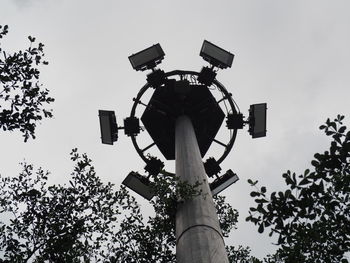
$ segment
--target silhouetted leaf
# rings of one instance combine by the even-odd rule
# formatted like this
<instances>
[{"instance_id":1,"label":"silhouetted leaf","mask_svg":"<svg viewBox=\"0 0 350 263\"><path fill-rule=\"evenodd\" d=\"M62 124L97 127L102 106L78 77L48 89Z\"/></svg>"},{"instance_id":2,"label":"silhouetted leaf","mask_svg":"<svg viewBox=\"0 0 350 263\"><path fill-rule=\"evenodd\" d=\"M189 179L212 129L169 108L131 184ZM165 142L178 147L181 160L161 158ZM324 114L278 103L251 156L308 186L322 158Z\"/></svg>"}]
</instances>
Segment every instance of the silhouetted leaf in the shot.
<instances>
[{"instance_id":1,"label":"silhouetted leaf","mask_svg":"<svg viewBox=\"0 0 350 263\"><path fill-rule=\"evenodd\" d=\"M264 228L263 224L260 224L258 230L259 233L263 233L264 232Z\"/></svg>"}]
</instances>

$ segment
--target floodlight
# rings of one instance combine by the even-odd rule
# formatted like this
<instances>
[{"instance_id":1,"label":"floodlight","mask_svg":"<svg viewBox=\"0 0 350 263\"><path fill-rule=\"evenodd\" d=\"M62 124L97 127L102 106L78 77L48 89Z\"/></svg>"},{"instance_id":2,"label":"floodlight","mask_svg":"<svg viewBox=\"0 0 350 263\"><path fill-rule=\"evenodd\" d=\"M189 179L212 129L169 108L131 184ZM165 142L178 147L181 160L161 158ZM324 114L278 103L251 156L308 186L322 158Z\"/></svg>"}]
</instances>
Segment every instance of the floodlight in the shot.
<instances>
[{"instance_id":1,"label":"floodlight","mask_svg":"<svg viewBox=\"0 0 350 263\"><path fill-rule=\"evenodd\" d=\"M209 158L208 158L204 164L204 167L206 172L209 177L213 177L214 175L218 175L221 170L221 168L219 164L215 159L216 158L211 157Z\"/></svg>"},{"instance_id":2,"label":"floodlight","mask_svg":"<svg viewBox=\"0 0 350 263\"><path fill-rule=\"evenodd\" d=\"M118 127L114 111L99 110L99 114L100 126L102 143L104 144L108 144L113 145L113 141L117 141L118 137Z\"/></svg>"},{"instance_id":3,"label":"floodlight","mask_svg":"<svg viewBox=\"0 0 350 263\"><path fill-rule=\"evenodd\" d=\"M227 116L226 124L228 129L242 129L244 125L243 114L241 113L229 113Z\"/></svg>"},{"instance_id":4,"label":"floodlight","mask_svg":"<svg viewBox=\"0 0 350 263\"><path fill-rule=\"evenodd\" d=\"M201 71L198 76L198 81L202 84L206 85L207 86L211 86L217 74L214 70L208 67L203 67Z\"/></svg>"},{"instance_id":5,"label":"floodlight","mask_svg":"<svg viewBox=\"0 0 350 263\"><path fill-rule=\"evenodd\" d=\"M210 184L210 188L213 196L219 193L224 190L232 184L239 180L238 176L230 169L223 175L223 176L215 180Z\"/></svg>"},{"instance_id":6,"label":"floodlight","mask_svg":"<svg viewBox=\"0 0 350 263\"><path fill-rule=\"evenodd\" d=\"M150 157L144 169L151 175L155 175L154 176L158 175L164 166L164 163L162 161L155 157Z\"/></svg>"},{"instance_id":7,"label":"floodlight","mask_svg":"<svg viewBox=\"0 0 350 263\"><path fill-rule=\"evenodd\" d=\"M265 103L262 103L258 104L254 104L250 106L249 115L249 132L253 139L254 138L265 137L266 135L266 116L267 104Z\"/></svg>"},{"instance_id":8,"label":"floodlight","mask_svg":"<svg viewBox=\"0 0 350 263\"><path fill-rule=\"evenodd\" d=\"M124 120L124 131L127 136L133 136L137 135L140 131L139 119L136 117L129 117L125 119Z\"/></svg>"},{"instance_id":9,"label":"floodlight","mask_svg":"<svg viewBox=\"0 0 350 263\"><path fill-rule=\"evenodd\" d=\"M159 43L155 45L154 45L139 52L130 56L129 55L129 60L133 68L138 71L140 70L143 71L147 69L151 69L153 68L162 61L165 55L165 54L161 47Z\"/></svg>"},{"instance_id":10,"label":"floodlight","mask_svg":"<svg viewBox=\"0 0 350 263\"><path fill-rule=\"evenodd\" d=\"M227 51L213 44L206 40L204 40L200 53L200 55L204 60L208 62L213 66L215 66L223 69L232 66L234 55Z\"/></svg>"},{"instance_id":11,"label":"floodlight","mask_svg":"<svg viewBox=\"0 0 350 263\"><path fill-rule=\"evenodd\" d=\"M152 190L152 182L151 182L145 177L136 172L131 171L128 175L124 180L122 183L123 184L146 199L149 200L153 199L154 194Z\"/></svg>"}]
</instances>

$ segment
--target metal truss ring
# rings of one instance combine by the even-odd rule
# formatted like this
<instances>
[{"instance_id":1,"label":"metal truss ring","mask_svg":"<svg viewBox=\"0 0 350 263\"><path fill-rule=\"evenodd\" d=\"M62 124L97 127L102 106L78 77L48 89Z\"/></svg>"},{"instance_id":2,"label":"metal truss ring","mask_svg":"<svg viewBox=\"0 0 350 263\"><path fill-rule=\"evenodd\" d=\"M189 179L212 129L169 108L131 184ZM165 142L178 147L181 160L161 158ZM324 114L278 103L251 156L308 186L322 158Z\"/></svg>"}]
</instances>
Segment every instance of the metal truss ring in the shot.
<instances>
[{"instance_id":1,"label":"metal truss ring","mask_svg":"<svg viewBox=\"0 0 350 263\"><path fill-rule=\"evenodd\" d=\"M220 103L222 101L227 100L230 106L230 110L226 112L226 117L229 112L237 113L234 102L232 98L232 94L230 94L227 90L219 81L215 79L212 84L209 88L214 85L224 96L216 103ZM198 72L192 71L175 70L165 73L165 75L168 79L168 77L179 76L180 79L189 78L190 84L192 80L192 82L196 82L199 74ZM214 143L215 142L223 146L225 149L223 153L217 161L219 165L227 156L231 150L235 141L237 133L237 129L233 129L232 133L228 142L227 143L223 143L214 139ZM140 101L142 97L148 89L153 87L147 82L140 90L137 95L133 100L134 102L131 110L130 117L135 117L137 106L140 104L147 106ZM153 143L143 149L140 148L138 144L136 139L137 135L132 135L131 138L133 144L137 152L146 164L149 159L145 156L145 151L155 145L155 143Z\"/></svg>"}]
</instances>

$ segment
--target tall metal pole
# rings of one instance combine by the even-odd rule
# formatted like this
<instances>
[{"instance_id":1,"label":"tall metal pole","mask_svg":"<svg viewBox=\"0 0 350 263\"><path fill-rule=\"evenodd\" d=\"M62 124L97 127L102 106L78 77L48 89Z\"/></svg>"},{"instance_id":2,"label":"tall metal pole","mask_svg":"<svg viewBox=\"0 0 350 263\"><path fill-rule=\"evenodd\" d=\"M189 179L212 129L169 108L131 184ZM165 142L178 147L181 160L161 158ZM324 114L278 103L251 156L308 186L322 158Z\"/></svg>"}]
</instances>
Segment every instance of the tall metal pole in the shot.
<instances>
[{"instance_id":1,"label":"tall metal pole","mask_svg":"<svg viewBox=\"0 0 350 263\"><path fill-rule=\"evenodd\" d=\"M202 184L198 187L203 192L198 196L179 204L176 216L176 235L177 239L176 254L178 263L229 263L223 238L211 193L209 187L207 178L198 145L196 137L190 118L186 116L181 116L176 120L175 135L176 167L176 175L180 177L180 180L185 181L193 185L198 181Z\"/></svg>"}]
</instances>

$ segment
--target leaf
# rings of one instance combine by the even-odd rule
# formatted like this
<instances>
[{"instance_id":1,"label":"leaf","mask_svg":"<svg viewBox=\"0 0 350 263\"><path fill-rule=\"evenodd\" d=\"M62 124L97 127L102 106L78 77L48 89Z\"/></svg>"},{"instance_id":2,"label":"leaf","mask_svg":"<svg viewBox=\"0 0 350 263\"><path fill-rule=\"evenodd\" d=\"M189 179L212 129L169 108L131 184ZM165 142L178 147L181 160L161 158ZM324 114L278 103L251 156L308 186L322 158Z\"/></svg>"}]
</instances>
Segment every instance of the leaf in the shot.
<instances>
[{"instance_id":1,"label":"leaf","mask_svg":"<svg viewBox=\"0 0 350 263\"><path fill-rule=\"evenodd\" d=\"M300 181L299 185L305 185L309 183L310 182L308 178L304 178L304 179Z\"/></svg>"},{"instance_id":2,"label":"leaf","mask_svg":"<svg viewBox=\"0 0 350 263\"><path fill-rule=\"evenodd\" d=\"M319 162L315 161L317 160L312 160L311 163L314 167L318 167L319 166Z\"/></svg>"},{"instance_id":3,"label":"leaf","mask_svg":"<svg viewBox=\"0 0 350 263\"><path fill-rule=\"evenodd\" d=\"M285 178L286 184L289 185L289 184L294 185L293 181L289 176Z\"/></svg>"},{"instance_id":4,"label":"leaf","mask_svg":"<svg viewBox=\"0 0 350 263\"><path fill-rule=\"evenodd\" d=\"M339 133L343 134L345 131L347 127L345 126L341 126L338 131Z\"/></svg>"},{"instance_id":5,"label":"leaf","mask_svg":"<svg viewBox=\"0 0 350 263\"><path fill-rule=\"evenodd\" d=\"M264 227L262 222L259 226L258 231L259 233L263 233L264 231Z\"/></svg>"},{"instance_id":6,"label":"leaf","mask_svg":"<svg viewBox=\"0 0 350 263\"><path fill-rule=\"evenodd\" d=\"M255 199L255 202L259 204L265 203L269 203L268 202L266 199L262 198L258 199Z\"/></svg>"},{"instance_id":7,"label":"leaf","mask_svg":"<svg viewBox=\"0 0 350 263\"><path fill-rule=\"evenodd\" d=\"M35 42L35 37L28 36L29 41L31 42Z\"/></svg>"},{"instance_id":8,"label":"leaf","mask_svg":"<svg viewBox=\"0 0 350 263\"><path fill-rule=\"evenodd\" d=\"M259 194L261 193L257 192L254 191L250 193L251 198L252 197L256 197L261 195Z\"/></svg>"}]
</instances>

